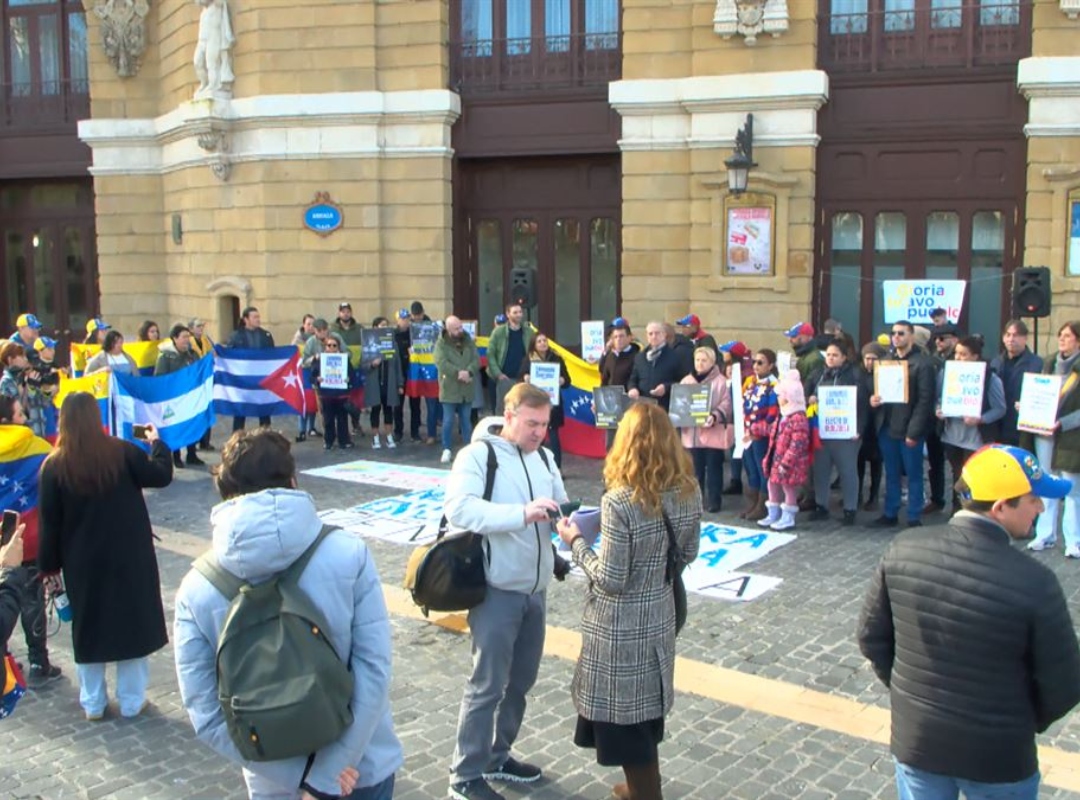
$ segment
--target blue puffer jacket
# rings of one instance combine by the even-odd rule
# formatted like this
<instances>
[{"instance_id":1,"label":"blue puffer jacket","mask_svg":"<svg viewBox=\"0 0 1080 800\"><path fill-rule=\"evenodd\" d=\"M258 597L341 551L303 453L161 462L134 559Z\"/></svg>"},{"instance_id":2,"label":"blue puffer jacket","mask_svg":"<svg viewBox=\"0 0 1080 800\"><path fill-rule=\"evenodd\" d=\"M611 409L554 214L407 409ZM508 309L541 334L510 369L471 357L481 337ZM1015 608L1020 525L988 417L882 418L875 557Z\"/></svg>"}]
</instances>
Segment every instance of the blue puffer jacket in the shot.
<instances>
[{"instance_id":1,"label":"blue puffer jacket","mask_svg":"<svg viewBox=\"0 0 1080 800\"><path fill-rule=\"evenodd\" d=\"M354 681L352 705L354 721L339 740L317 752L306 780L316 791L339 795L338 777L344 768L354 766L360 773L358 787L376 786L398 770L403 762L403 750L393 730L390 705L391 661L391 629L378 575L371 553L359 537L338 530L322 541L298 582L329 623L331 640L339 655L349 658ZM243 761L229 736L217 696L215 657L219 633L229 607L225 598L201 575L192 569L184 579L176 596L174 631L176 664L182 698L198 738L222 755L288 792L299 788L307 759L303 757L259 763ZM315 539L322 527L310 494L297 490L272 489L228 500L212 509L212 548L222 567L249 582L258 584L289 567Z\"/></svg>"}]
</instances>

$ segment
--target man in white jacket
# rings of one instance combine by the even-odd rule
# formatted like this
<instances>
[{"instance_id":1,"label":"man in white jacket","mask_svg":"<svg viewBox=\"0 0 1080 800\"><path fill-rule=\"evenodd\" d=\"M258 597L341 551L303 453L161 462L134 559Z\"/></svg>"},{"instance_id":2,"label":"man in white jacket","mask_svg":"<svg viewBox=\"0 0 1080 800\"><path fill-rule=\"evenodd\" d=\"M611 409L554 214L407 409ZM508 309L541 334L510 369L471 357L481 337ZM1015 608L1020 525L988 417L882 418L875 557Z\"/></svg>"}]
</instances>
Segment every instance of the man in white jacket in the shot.
<instances>
[{"instance_id":1,"label":"man in white jacket","mask_svg":"<svg viewBox=\"0 0 1080 800\"><path fill-rule=\"evenodd\" d=\"M505 396L502 432L481 432L455 459L447 487L445 513L452 528L472 531L485 536L487 595L485 601L469 611L468 622L473 644L473 672L463 695L450 778L450 797L459 800L505 800L489 786L489 780L529 783L540 779L541 769L511 757L511 749L521 727L526 705L526 695L536 680L544 645L547 587L553 575L552 520L568 497L551 452L540 452L547 432L551 409L548 393L524 383L515 385ZM483 500L489 444L494 448L498 464L490 501Z\"/></svg>"}]
</instances>

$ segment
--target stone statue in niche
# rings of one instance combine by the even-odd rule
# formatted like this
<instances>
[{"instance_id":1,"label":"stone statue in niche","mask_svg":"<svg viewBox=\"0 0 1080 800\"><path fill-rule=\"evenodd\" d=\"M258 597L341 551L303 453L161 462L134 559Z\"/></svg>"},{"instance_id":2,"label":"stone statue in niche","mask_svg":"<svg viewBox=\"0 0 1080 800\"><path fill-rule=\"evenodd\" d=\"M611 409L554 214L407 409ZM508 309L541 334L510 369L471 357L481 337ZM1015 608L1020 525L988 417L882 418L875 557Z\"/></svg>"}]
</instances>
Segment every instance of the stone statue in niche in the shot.
<instances>
[{"instance_id":1,"label":"stone statue in niche","mask_svg":"<svg viewBox=\"0 0 1080 800\"><path fill-rule=\"evenodd\" d=\"M108 59L120 77L131 77L137 74L139 67L139 59L146 47L145 20L150 7L146 0L98 0L93 9L94 14L100 19L103 48Z\"/></svg>"},{"instance_id":2,"label":"stone statue in niche","mask_svg":"<svg viewBox=\"0 0 1080 800\"><path fill-rule=\"evenodd\" d=\"M230 97L235 77L232 68L230 52L235 40L231 26L226 0L195 0L202 9L199 17L198 42L194 58L194 65L199 84L194 96L196 100L217 97Z\"/></svg>"}]
</instances>

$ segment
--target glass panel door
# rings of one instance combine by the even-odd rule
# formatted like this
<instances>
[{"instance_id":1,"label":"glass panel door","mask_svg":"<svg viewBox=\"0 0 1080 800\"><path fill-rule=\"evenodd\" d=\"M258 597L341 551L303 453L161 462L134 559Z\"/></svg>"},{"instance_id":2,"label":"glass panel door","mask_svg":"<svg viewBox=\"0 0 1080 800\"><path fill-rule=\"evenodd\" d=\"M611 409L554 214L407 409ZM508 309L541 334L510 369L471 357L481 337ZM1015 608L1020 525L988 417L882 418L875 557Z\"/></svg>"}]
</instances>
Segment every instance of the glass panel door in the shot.
<instances>
[{"instance_id":1,"label":"glass panel door","mask_svg":"<svg viewBox=\"0 0 1080 800\"><path fill-rule=\"evenodd\" d=\"M967 304L968 312L967 320L968 332L982 334L989 346L987 352L992 353L1001 331L1006 243L1006 215L1000 211L979 211L972 215L971 251L971 273Z\"/></svg>"},{"instance_id":2,"label":"glass panel door","mask_svg":"<svg viewBox=\"0 0 1080 800\"><path fill-rule=\"evenodd\" d=\"M883 293L882 282L888 280L899 280L905 278L905 267L907 244L907 220L904 212L885 212L875 215L873 278L873 307L871 327L872 331L871 336L885 330Z\"/></svg>"},{"instance_id":3,"label":"glass panel door","mask_svg":"<svg viewBox=\"0 0 1080 800\"><path fill-rule=\"evenodd\" d=\"M829 305L829 316L841 322L844 331L852 332L853 336L858 337L860 328L862 285L862 258L864 246L862 214L853 212L840 212L832 215Z\"/></svg>"},{"instance_id":4,"label":"glass panel door","mask_svg":"<svg viewBox=\"0 0 1080 800\"><path fill-rule=\"evenodd\" d=\"M926 216L926 235L925 274L927 279L938 280L954 280L959 277L960 215L955 212L934 211Z\"/></svg>"},{"instance_id":5,"label":"glass panel door","mask_svg":"<svg viewBox=\"0 0 1080 800\"><path fill-rule=\"evenodd\" d=\"M496 220L482 220L477 223L475 249L477 261L479 304L478 330L486 334L492 329L494 317L503 311L504 301L503 254L500 222Z\"/></svg>"},{"instance_id":6,"label":"glass panel door","mask_svg":"<svg viewBox=\"0 0 1080 800\"><path fill-rule=\"evenodd\" d=\"M617 315L618 266L617 253L618 228L615 221L609 218L595 218L590 223L590 307L588 317L593 320L611 320Z\"/></svg>"},{"instance_id":7,"label":"glass panel door","mask_svg":"<svg viewBox=\"0 0 1080 800\"><path fill-rule=\"evenodd\" d=\"M533 273L533 292L532 303L524 309L528 320L537 320L539 294L537 290L540 280L539 257L539 225L535 219L514 219L512 225L511 259L512 269L531 269Z\"/></svg>"},{"instance_id":8,"label":"glass panel door","mask_svg":"<svg viewBox=\"0 0 1080 800\"><path fill-rule=\"evenodd\" d=\"M582 319L581 262L581 224L577 218L555 219L553 228L554 236L554 254L555 300L554 337L557 342L566 347L580 347L580 323Z\"/></svg>"}]
</instances>

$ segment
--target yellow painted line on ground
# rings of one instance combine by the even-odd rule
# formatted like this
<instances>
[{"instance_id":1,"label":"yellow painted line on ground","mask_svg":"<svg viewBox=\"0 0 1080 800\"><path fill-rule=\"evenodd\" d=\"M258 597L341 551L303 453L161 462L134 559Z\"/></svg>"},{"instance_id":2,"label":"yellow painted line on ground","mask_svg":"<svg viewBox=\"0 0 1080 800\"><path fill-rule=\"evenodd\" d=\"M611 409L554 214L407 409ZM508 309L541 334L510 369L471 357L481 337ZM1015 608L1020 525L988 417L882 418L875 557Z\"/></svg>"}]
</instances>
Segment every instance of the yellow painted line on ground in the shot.
<instances>
[{"instance_id":1,"label":"yellow painted line on ground","mask_svg":"<svg viewBox=\"0 0 1080 800\"><path fill-rule=\"evenodd\" d=\"M888 746L890 734L890 712L886 709L774 679L765 678L677 656L675 668L675 688L679 692ZM1044 783L1053 787L1080 793L1080 753L1070 753L1054 747L1039 746L1039 761ZM461 635L469 630L464 614L435 614L425 617L404 588L383 583L383 592L388 611L393 615L427 622ZM575 662L580 652L581 638L577 631L551 626L546 629L544 655ZM160 547L194 559L206 549L207 540L186 534L158 529L164 540Z\"/></svg>"}]
</instances>

